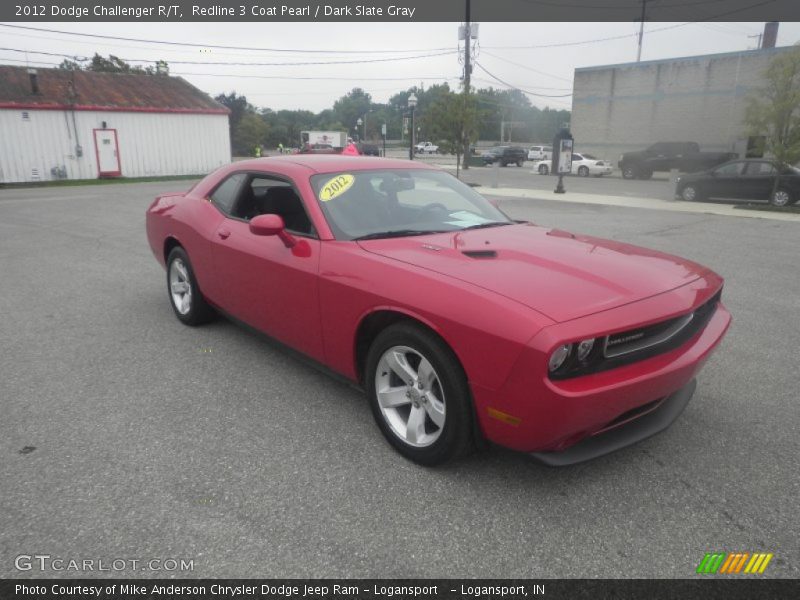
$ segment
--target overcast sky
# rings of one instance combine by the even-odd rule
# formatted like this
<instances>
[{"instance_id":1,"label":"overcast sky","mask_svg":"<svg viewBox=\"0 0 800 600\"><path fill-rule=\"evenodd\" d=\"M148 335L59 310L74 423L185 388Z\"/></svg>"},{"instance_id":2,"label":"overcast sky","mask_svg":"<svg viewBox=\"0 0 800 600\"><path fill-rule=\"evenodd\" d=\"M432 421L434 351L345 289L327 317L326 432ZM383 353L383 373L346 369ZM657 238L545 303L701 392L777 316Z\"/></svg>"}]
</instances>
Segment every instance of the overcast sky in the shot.
<instances>
[{"instance_id":1,"label":"overcast sky","mask_svg":"<svg viewBox=\"0 0 800 600\"><path fill-rule=\"evenodd\" d=\"M456 52L458 23L343 23L262 23L17 23L26 26L73 32L163 41L288 50L278 51L207 49L125 41L97 39L0 27L0 47L27 50L27 54L0 49L0 63L37 66L59 63L61 58L31 53L37 51L84 57L95 53L115 55L140 65L163 59L170 63L171 74L180 75L211 95L236 90L256 106L277 109L307 109L315 112L332 106L333 101L356 86L364 88L378 102L385 102L394 93L413 85L447 82L457 88L462 69ZM638 23L480 23L477 62L492 75L513 86L541 95L562 96L571 93L574 68L636 61ZM763 31L763 23L650 23L646 28L642 60L647 60L745 50L756 47L758 34ZM344 64L275 66L182 64L178 61L269 63L297 63L394 59L405 56L404 60ZM790 45L800 41L800 23L796 22L780 23L778 46ZM571 96L550 98L528 95L534 105L571 108ZM506 87L476 65L472 83L478 87ZM578 45L532 48L538 46L585 41ZM588 42L620 35L624 39ZM297 50L326 51L306 54Z\"/></svg>"}]
</instances>

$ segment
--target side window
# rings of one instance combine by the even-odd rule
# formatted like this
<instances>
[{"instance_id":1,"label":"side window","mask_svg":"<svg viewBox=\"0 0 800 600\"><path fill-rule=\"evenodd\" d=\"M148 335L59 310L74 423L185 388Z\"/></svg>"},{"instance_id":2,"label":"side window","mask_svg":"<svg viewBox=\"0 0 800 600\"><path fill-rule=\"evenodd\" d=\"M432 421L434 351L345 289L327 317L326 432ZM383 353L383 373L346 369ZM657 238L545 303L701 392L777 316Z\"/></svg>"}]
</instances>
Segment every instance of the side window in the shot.
<instances>
[{"instance_id":1,"label":"side window","mask_svg":"<svg viewBox=\"0 0 800 600\"><path fill-rule=\"evenodd\" d=\"M285 224L287 230L302 234L313 235L314 231L301 200L291 185L285 181L264 176L253 176L248 183L244 185L233 216L247 220L259 215L268 214L275 214L281 216Z\"/></svg>"},{"instance_id":2,"label":"side window","mask_svg":"<svg viewBox=\"0 0 800 600\"><path fill-rule=\"evenodd\" d=\"M230 176L219 185L210 196L210 199L215 206L225 214L231 214L240 188L246 177L244 173L238 173Z\"/></svg>"},{"instance_id":3,"label":"side window","mask_svg":"<svg viewBox=\"0 0 800 600\"><path fill-rule=\"evenodd\" d=\"M767 162L754 162L749 164L747 170L746 175L752 177L761 177L776 175L776 170L772 164Z\"/></svg>"},{"instance_id":4,"label":"side window","mask_svg":"<svg viewBox=\"0 0 800 600\"><path fill-rule=\"evenodd\" d=\"M746 163L742 162L732 162L724 165L718 168L714 171L716 175L726 177L734 177L742 175Z\"/></svg>"}]
</instances>

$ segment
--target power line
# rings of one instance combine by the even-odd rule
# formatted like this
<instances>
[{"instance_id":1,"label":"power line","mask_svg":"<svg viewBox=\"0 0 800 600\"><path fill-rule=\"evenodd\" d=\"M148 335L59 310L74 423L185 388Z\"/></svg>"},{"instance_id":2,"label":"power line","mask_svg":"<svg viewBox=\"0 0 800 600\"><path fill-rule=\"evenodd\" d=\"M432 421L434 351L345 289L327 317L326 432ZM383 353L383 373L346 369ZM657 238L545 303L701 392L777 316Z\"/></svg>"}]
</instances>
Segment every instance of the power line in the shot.
<instances>
[{"instance_id":1,"label":"power line","mask_svg":"<svg viewBox=\"0 0 800 600\"><path fill-rule=\"evenodd\" d=\"M515 49L536 49L574 46L591 44L630 38L639 35L638 33L620 35L570 42L564 42L548 44L517 46L502 46L484 47L484 49L504 50ZM689 22L684 22L644 31L645 35L674 29L690 25L716 21L718 19L773 3L777 0L763 0L759 2L693 21ZM680 6L677 4L672 5L660 5L663 9L671 6ZM701 1L696 2L687 2L686 5L704 3ZM562 3L557 6L564 6Z\"/></svg>"},{"instance_id":2,"label":"power line","mask_svg":"<svg viewBox=\"0 0 800 600\"><path fill-rule=\"evenodd\" d=\"M485 68L482 64L475 62L476 65L488 75L497 81L509 87L520 91L526 94L538 97L549 98L562 98L571 97L573 94L552 95L542 94L533 92L520 88L509 83L501 79L494 75Z\"/></svg>"},{"instance_id":3,"label":"power line","mask_svg":"<svg viewBox=\"0 0 800 600\"><path fill-rule=\"evenodd\" d=\"M374 59L366 59L342 61L322 61L288 62L271 63L267 62L230 62L208 61L169 61L170 64L214 66L299 66L322 65L357 64L400 61L443 56L455 53L457 51L448 51L439 53L409 56ZM6 51L55 56L71 59L81 62L91 60L87 57L79 57L72 55L11 48L0 48ZM126 62L136 62L155 63L156 60L119 57Z\"/></svg>"},{"instance_id":4,"label":"power line","mask_svg":"<svg viewBox=\"0 0 800 600\"><path fill-rule=\"evenodd\" d=\"M424 76L392 77L366 77L357 75L352 77L318 76L276 75L255 75L224 73L212 73L178 72L171 71L171 75L184 76L226 77L252 79L281 80L326 81L393 81L406 82L427 81L448 82L459 81L460 77ZM58 67L60 63L20 60L8 58L0 58L4 61L35 64L54 67ZM46 54L64 58L77 58L59 54L36 52L40 54ZM0 51L10 49L0 48ZM12 50L18 52L23 52L19 50Z\"/></svg>"},{"instance_id":5,"label":"power line","mask_svg":"<svg viewBox=\"0 0 800 600\"><path fill-rule=\"evenodd\" d=\"M565 81L572 82L572 80L570 79L547 73L543 72L519 63L510 60L505 58L486 51L482 48L483 52L482 53L486 55L513 65L530 71L541 75ZM556 89L554 88L540 88L543 89Z\"/></svg>"},{"instance_id":6,"label":"power line","mask_svg":"<svg viewBox=\"0 0 800 600\"><path fill-rule=\"evenodd\" d=\"M125 37L83 33L0 23L0 27L19 29L41 32L84 37L142 43L189 47L209 49L209 48L218 49L269 52L303 53L316 54L361 54L423 52L453 51L452 47L421 49L377 50L373 49L366 50L296 49L217 45L211 44L202 44L187 42L179 42Z\"/></svg>"}]
</instances>

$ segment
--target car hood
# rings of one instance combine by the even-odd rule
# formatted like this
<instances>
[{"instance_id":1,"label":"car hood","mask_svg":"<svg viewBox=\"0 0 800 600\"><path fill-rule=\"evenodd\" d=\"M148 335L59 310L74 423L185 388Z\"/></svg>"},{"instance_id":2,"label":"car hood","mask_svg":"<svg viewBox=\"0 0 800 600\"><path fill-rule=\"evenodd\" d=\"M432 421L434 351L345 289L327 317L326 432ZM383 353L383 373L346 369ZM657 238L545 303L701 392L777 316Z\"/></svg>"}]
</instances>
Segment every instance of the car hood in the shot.
<instances>
[{"instance_id":1,"label":"car hood","mask_svg":"<svg viewBox=\"0 0 800 600\"><path fill-rule=\"evenodd\" d=\"M618 242L571 234L526 223L450 233L372 240L357 242L366 251L464 281L517 301L559 323L637 301L680 287L701 277L708 269L690 261L666 254Z\"/></svg>"}]
</instances>

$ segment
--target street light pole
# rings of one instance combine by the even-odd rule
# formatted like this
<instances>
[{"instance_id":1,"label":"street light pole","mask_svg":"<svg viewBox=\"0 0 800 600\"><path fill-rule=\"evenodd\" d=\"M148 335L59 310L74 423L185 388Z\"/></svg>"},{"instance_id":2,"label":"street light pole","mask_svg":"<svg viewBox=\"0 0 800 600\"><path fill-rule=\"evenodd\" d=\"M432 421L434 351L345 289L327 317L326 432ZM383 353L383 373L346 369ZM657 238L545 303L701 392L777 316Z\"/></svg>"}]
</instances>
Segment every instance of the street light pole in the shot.
<instances>
[{"instance_id":1,"label":"street light pole","mask_svg":"<svg viewBox=\"0 0 800 600\"><path fill-rule=\"evenodd\" d=\"M418 101L416 96L413 92L408 98L408 106L410 110L411 116L411 121L409 153L409 161L414 159L415 130L414 112Z\"/></svg>"},{"instance_id":2,"label":"street light pole","mask_svg":"<svg viewBox=\"0 0 800 600\"><path fill-rule=\"evenodd\" d=\"M364 135L362 130L361 134L359 132L359 128L361 128L363 122L361 118L359 117L356 122L356 132L357 136L359 135ZM360 138L358 142L362 141Z\"/></svg>"}]
</instances>

